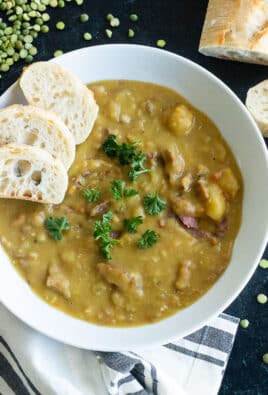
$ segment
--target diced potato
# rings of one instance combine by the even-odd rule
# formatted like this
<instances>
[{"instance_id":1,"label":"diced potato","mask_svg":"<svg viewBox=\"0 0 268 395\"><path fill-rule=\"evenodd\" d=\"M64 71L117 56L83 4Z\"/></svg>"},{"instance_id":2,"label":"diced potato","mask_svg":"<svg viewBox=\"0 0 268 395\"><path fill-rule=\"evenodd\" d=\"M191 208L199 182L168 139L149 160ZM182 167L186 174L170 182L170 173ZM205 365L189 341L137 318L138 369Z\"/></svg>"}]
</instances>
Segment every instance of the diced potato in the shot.
<instances>
[{"instance_id":1,"label":"diced potato","mask_svg":"<svg viewBox=\"0 0 268 395\"><path fill-rule=\"evenodd\" d=\"M233 198L235 197L239 189L239 185L237 180L233 172L230 168L226 168L222 170L221 176L219 179L219 184L222 189L224 193L226 193L228 197Z\"/></svg>"},{"instance_id":2,"label":"diced potato","mask_svg":"<svg viewBox=\"0 0 268 395\"><path fill-rule=\"evenodd\" d=\"M226 150L222 143L216 142L215 142L213 147L213 151L215 159L222 162L225 160L226 156Z\"/></svg>"},{"instance_id":3,"label":"diced potato","mask_svg":"<svg viewBox=\"0 0 268 395\"><path fill-rule=\"evenodd\" d=\"M225 213L226 209L226 202L222 191L218 185L213 183L209 184L208 185L209 197L206 203L206 212L207 216L216 221L221 221Z\"/></svg>"},{"instance_id":4,"label":"diced potato","mask_svg":"<svg viewBox=\"0 0 268 395\"><path fill-rule=\"evenodd\" d=\"M182 105L177 105L175 108L168 117L167 124L170 130L178 136L182 136L189 133L194 120L194 116L192 113L185 105L181 104Z\"/></svg>"},{"instance_id":5,"label":"diced potato","mask_svg":"<svg viewBox=\"0 0 268 395\"><path fill-rule=\"evenodd\" d=\"M112 121L119 122L120 120L121 108L120 104L112 100L110 100L108 107L109 116Z\"/></svg>"}]
</instances>

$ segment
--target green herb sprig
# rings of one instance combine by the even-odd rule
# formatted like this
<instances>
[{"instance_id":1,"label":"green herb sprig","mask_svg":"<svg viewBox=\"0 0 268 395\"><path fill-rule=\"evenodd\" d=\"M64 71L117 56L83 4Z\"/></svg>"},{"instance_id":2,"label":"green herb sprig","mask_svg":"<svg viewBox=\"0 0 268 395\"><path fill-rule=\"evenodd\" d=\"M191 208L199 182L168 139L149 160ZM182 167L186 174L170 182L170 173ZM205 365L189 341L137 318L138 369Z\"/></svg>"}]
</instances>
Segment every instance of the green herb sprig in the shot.
<instances>
[{"instance_id":1,"label":"green herb sprig","mask_svg":"<svg viewBox=\"0 0 268 395\"><path fill-rule=\"evenodd\" d=\"M68 230L70 229L70 225L68 219L65 217L48 217L45 221L45 226L49 232L49 236L55 240L62 240L62 233L64 230Z\"/></svg>"},{"instance_id":2,"label":"green herb sprig","mask_svg":"<svg viewBox=\"0 0 268 395\"><path fill-rule=\"evenodd\" d=\"M130 176L131 181L136 181L139 176L140 175L151 171L151 169L145 168L144 165L144 161L146 160L146 156L141 152L138 152L133 158L133 159L130 165L131 169L128 174L129 178Z\"/></svg>"},{"instance_id":3,"label":"green herb sprig","mask_svg":"<svg viewBox=\"0 0 268 395\"><path fill-rule=\"evenodd\" d=\"M151 247L155 244L156 244L159 238L159 237L155 231L151 230L146 230L146 231L141 237L138 241L138 248L141 249L146 249Z\"/></svg>"},{"instance_id":4,"label":"green herb sprig","mask_svg":"<svg viewBox=\"0 0 268 395\"><path fill-rule=\"evenodd\" d=\"M125 143L119 144L116 141L116 136L110 134L103 144L102 147L107 156L113 158L117 157L121 165L130 165L130 170L128 173L129 178L135 182L139 175L151 171L151 169L145 168L144 163L147 157L141 152L136 150L138 143L134 142L129 144Z\"/></svg>"},{"instance_id":5,"label":"green herb sprig","mask_svg":"<svg viewBox=\"0 0 268 395\"><path fill-rule=\"evenodd\" d=\"M146 194L143 201L145 212L150 215L154 215L158 214L163 211L166 207L167 204L166 201L162 200L157 194L153 195L154 194Z\"/></svg>"},{"instance_id":6,"label":"green herb sprig","mask_svg":"<svg viewBox=\"0 0 268 395\"><path fill-rule=\"evenodd\" d=\"M111 183L111 191L115 200L120 201L124 201L125 198L129 198L138 195L138 191L134 189L126 188L126 184L124 181L120 180L113 180Z\"/></svg>"},{"instance_id":7,"label":"green herb sprig","mask_svg":"<svg viewBox=\"0 0 268 395\"><path fill-rule=\"evenodd\" d=\"M113 214L111 210L104 214L102 215L102 219L95 222L94 227L94 239L98 241L99 241L99 245L100 251L106 260L111 260L112 258L111 254L111 250L115 245L119 243L119 240L113 239L110 235L112 228L110 221L111 221Z\"/></svg>"},{"instance_id":8,"label":"green herb sprig","mask_svg":"<svg viewBox=\"0 0 268 395\"><path fill-rule=\"evenodd\" d=\"M125 218L124 221L124 226L127 231L128 232L132 234L137 233L137 227L143 223L143 217L141 216L136 216L138 217L129 218Z\"/></svg>"},{"instance_id":9,"label":"green herb sprig","mask_svg":"<svg viewBox=\"0 0 268 395\"><path fill-rule=\"evenodd\" d=\"M86 201L91 202L97 202L100 198L100 191L94 188L93 189L85 188L81 191L82 195L85 199Z\"/></svg>"}]
</instances>

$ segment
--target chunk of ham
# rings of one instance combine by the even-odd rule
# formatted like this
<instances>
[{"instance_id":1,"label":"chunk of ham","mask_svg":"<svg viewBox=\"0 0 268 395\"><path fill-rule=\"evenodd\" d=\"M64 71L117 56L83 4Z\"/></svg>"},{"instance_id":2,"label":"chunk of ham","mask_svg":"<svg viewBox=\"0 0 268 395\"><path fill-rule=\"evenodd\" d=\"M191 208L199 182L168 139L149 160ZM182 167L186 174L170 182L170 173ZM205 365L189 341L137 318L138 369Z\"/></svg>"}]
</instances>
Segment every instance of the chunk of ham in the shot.
<instances>
[{"instance_id":1,"label":"chunk of ham","mask_svg":"<svg viewBox=\"0 0 268 395\"><path fill-rule=\"evenodd\" d=\"M189 216L186 216L180 215L179 218L182 223L186 228L191 229L197 229L199 228L197 218Z\"/></svg>"},{"instance_id":2,"label":"chunk of ham","mask_svg":"<svg viewBox=\"0 0 268 395\"><path fill-rule=\"evenodd\" d=\"M94 217L94 216L105 213L109 209L111 205L111 201L105 201L100 204L94 207L90 212L90 216Z\"/></svg>"},{"instance_id":3,"label":"chunk of ham","mask_svg":"<svg viewBox=\"0 0 268 395\"><path fill-rule=\"evenodd\" d=\"M183 290L189 287L190 286L191 270L192 262L189 260L185 260L180 263L179 267L175 284L176 289L181 290Z\"/></svg>"},{"instance_id":4,"label":"chunk of ham","mask_svg":"<svg viewBox=\"0 0 268 395\"><path fill-rule=\"evenodd\" d=\"M187 173L186 175L181 178L180 183L180 188L181 188L183 192L188 192L190 191L194 180L192 175L191 173Z\"/></svg>"},{"instance_id":5,"label":"chunk of ham","mask_svg":"<svg viewBox=\"0 0 268 395\"><path fill-rule=\"evenodd\" d=\"M223 224L222 227L222 231L219 230L219 224L217 224L217 227L215 233L212 233L202 229L200 229L198 221L198 218L192 216L178 215L171 210L169 210L168 213L168 217L170 218L174 218L179 224L183 226L184 229L193 237L197 239L203 239L208 241L213 245L217 244L218 240L217 238L219 237L223 237L225 233L225 231L223 231Z\"/></svg>"},{"instance_id":6,"label":"chunk of ham","mask_svg":"<svg viewBox=\"0 0 268 395\"><path fill-rule=\"evenodd\" d=\"M224 237L225 234L228 228L229 224L229 222L227 218L224 218L221 222L217 224L217 226L215 234L216 236L221 238Z\"/></svg>"},{"instance_id":7,"label":"chunk of ham","mask_svg":"<svg viewBox=\"0 0 268 395\"><path fill-rule=\"evenodd\" d=\"M174 145L162 151L162 155L165 165L165 170L168 176L170 184L172 185L176 185L178 181L183 174L185 167L185 162L176 145Z\"/></svg>"},{"instance_id":8,"label":"chunk of ham","mask_svg":"<svg viewBox=\"0 0 268 395\"><path fill-rule=\"evenodd\" d=\"M197 184L197 190L201 197L206 200L209 199L209 190L207 180L202 177L197 181L196 186Z\"/></svg>"},{"instance_id":9,"label":"chunk of ham","mask_svg":"<svg viewBox=\"0 0 268 395\"><path fill-rule=\"evenodd\" d=\"M110 237L114 239L119 239L122 235L123 231L119 230L114 230L110 232Z\"/></svg>"},{"instance_id":10,"label":"chunk of ham","mask_svg":"<svg viewBox=\"0 0 268 395\"><path fill-rule=\"evenodd\" d=\"M194 217L181 215L176 218L178 218L180 222L187 231L187 232L191 234L194 238L199 239L205 238L205 232L199 228L198 219Z\"/></svg>"},{"instance_id":11,"label":"chunk of ham","mask_svg":"<svg viewBox=\"0 0 268 395\"><path fill-rule=\"evenodd\" d=\"M131 274L123 270L117 266L113 264L105 263L99 263L97 266L99 272L104 279L110 284L117 286L121 291L135 293L139 295L143 295L142 284L142 277L138 274Z\"/></svg>"},{"instance_id":12,"label":"chunk of ham","mask_svg":"<svg viewBox=\"0 0 268 395\"><path fill-rule=\"evenodd\" d=\"M53 263L50 267L48 273L48 275L46 281L46 285L47 287L52 289L57 292L63 296L67 299L70 299L71 295L70 284L70 282L66 275L65 275L60 267L57 263Z\"/></svg>"}]
</instances>

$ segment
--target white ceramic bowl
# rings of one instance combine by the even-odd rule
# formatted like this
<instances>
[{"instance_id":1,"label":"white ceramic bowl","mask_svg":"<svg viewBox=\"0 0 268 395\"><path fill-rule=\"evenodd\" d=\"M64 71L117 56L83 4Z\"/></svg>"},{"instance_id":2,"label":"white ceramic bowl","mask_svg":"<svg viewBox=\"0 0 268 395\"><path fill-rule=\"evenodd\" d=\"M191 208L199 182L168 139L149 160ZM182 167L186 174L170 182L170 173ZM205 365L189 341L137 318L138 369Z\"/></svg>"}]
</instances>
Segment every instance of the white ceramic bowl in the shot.
<instances>
[{"instance_id":1,"label":"white ceramic bowl","mask_svg":"<svg viewBox=\"0 0 268 395\"><path fill-rule=\"evenodd\" d=\"M243 176L245 189L243 207L243 219L241 228L235 243L232 259L226 271L208 293L192 305L169 318L157 323L135 328L110 328L93 325L71 317L49 306L35 295L27 284L17 273L4 252L0 250L0 301L12 312L30 326L51 337L66 343L87 349L108 350L131 349L165 343L193 332L227 307L237 296L249 280L257 265L267 242L268 228L268 158L265 144L257 127L243 105L227 86L209 72L192 62L174 54L154 48L132 45L107 45L87 48L71 52L54 60L69 68L86 83L104 79L128 79L152 82L175 89L199 109L206 113L216 124L231 148L239 164ZM16 83L0 97L0 107L24 101Z\"/></svg>"}]
</instances>

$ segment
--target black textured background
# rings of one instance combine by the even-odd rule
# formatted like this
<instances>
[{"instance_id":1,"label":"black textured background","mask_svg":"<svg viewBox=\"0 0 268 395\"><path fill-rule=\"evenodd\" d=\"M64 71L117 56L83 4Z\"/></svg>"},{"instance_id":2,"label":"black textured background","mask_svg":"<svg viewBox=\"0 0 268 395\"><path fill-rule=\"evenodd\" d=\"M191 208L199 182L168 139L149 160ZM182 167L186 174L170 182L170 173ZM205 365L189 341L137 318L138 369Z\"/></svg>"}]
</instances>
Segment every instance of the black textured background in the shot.
<instances>
[{"instance_id":1,"label":"black textured background","mask_svg":"<svg viewBox=\"0 0 268 395\"><path fill-rule=\"evenodd\" d=\"M49 34L40 34L36 42L39 49L37 60L52 58L54 50L61 49L65 52L86 46L107 43L135 43L149 45L154 45L157 39L162 38L167 41L167 49L191 59L211 71L232 88L243 101L249 87L268 77L268 67L231 62L205 57L198 53L198 45L207 4L207 0L84 0L83 6L79 7L75 4L68 4L64 9L48 10L52 16ZM268 395L268 366L261 362L261 358L263 354L268 352L268 305L259 305L256 301L256 295L261 292L268 293L268 272L259 268L246 288L235 302L226 311L236 316L249 319L250 325L248 329L239 329L234 347L219 395ZM0 94L12 83L18 78L24 63L18 63L9 72L3 75L0 81ZM103 31L108 27L104 16L110 12L120 17L121 24L119 28L113 30L113 36L110 41ZM54 28L55 21L63 20L67 28L61 33ZM89 22L82 24L79 20L80 12L87 12L90 17ZM130 22L127 16L131 13L136 13L140 16L138 22L134 23ZM91 32L93 37L92 41L87 42L82 39L85 31ZM137 35L132 39L128 39L127 31L130 27L135 29ZM268 257L268 249L265 256Z\"/></svg>"}]
</instances>

